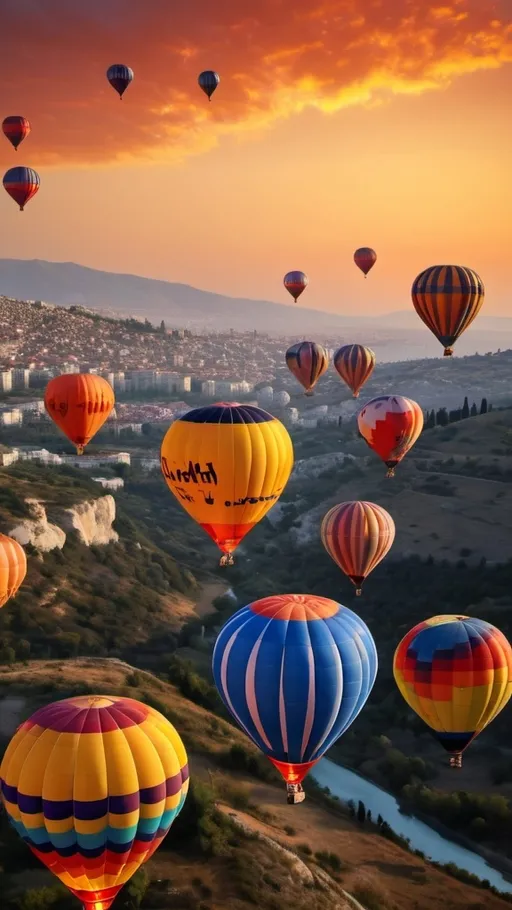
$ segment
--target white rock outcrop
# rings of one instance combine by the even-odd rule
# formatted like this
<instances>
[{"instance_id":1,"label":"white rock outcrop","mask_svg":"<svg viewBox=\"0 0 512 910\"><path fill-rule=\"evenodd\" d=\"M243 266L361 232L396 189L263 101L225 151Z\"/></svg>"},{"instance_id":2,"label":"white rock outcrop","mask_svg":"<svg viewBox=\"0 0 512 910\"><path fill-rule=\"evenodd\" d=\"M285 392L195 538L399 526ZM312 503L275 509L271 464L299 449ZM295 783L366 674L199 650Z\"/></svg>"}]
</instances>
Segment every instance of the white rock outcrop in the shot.
<instances>
[{"instance_id":1,"label":"white rock outcrop","mask_svg":"<svg viewBox=\"0 0 512 910\"><path fill-rule=\"evenodd\" d=\"M27 499L26 502L30 510L31 518L23 520L8 532L9 536L15 539L23 546L30 544L44 553L54 549L62 549L66 540L66 534L58 525L49 522L44 505L39 500Z\"/></svg>"},{"instance_id":2,"label":"white rock outcrop","mask_svg":"<svg viewBox=\"0 0 512 910\"><path fill-rule=\"evenodd\" d=\"M81 542L87 546L96 545L105 545L119 540L119 536L112 526L116 516L115 499L110 495L106 495L98 499L81 503L65 510L65 515L62 526L69 531L76 531Z\"/></svg>"},{"instance_id":3,"label":"white rock outcrop","mask_svg":"<svg viewBox=\"0 0 512 910\"><path fill-rule=\"evenodd\" d=\"M77 533L80 542L87 546L96 545L105 545L119 540L119 536L112 526L116 518L115 501L110 494L91 501L86 501L69 508L59 509L52 505L52 521L49 521L44 503L34 499L26 499L32 517L21 521L7 533L22 545L30 544L42 552L63 548L68 533Z\"/></svg>"}]
</instances>

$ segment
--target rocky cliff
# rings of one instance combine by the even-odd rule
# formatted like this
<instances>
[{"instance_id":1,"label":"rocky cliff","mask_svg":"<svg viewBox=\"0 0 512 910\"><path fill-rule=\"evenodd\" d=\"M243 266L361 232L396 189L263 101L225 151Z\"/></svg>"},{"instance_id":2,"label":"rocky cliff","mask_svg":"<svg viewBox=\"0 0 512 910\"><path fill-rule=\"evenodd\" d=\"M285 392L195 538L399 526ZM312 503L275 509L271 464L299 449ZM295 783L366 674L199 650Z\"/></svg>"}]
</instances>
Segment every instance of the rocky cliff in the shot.
<instances>
[{"instance_id":1,"label":"rocky cliff","mask_svg":"<svg viewBox=\"0 0 512 910\"><path fill-rule=\"evenodd\" d=\"M44 503L35 499L26 499L32 516L22 520L7 533L23 545L30 544L43 553L57 548L62 549L69 533L76 533L81 543L87 546L96 545L105 545L119 540L119 536L113 527L116 515L115 499L110 495L106 495L94 500L79 503L70 508L59 509L53 506L50 521Z\"/></svg>"}]
</instances>

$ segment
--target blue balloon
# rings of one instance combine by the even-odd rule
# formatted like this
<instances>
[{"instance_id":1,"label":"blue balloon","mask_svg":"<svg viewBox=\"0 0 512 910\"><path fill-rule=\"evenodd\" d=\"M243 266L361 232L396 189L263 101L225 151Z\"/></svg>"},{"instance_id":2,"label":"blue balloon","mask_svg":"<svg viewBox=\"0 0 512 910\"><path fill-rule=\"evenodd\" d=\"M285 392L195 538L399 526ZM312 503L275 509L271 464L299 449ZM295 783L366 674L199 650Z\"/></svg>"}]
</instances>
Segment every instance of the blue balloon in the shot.
<instances>
[{"instance_id":1,"label":"blue balloon","mask_svg":"<svg viewBox=\"0 0 512 910\"><path fill-rule=\"evenodd\" d=\"M269 597L252 603L236 612L222 628L216 641L212 661L214 680L220 695L229 712L251 740L276 766L287 782L302 780L312 766L348 728L365 705L375 681L378 665L376 646L368 627L353 611L334 601L313 595L288 594Z\"/></svg>"},{"instance_id":2,"label":"blue balloon","mask_svg":"<svg viewBox=\"0 0 512 910\"><path fill-rule=\"evenodd\" d=\"M122 101L122 96L128 86L132 81L134 77L133 70L128 66L121 64L115 64L110 66L107 72L107 79L112 86L118 93Z\"/></svg>"},{"instance_id":3,"label":"blue balloon","mask_svg":"<svg viewBox=\"0 0 512 910\"><path fill-rule=\"evenodd\" d=\"M216 89L220 81L220 77L216 71L202 71L198 78L198 83L200 87L210 100L213 93Z\"/></svg>"}]
</instances>

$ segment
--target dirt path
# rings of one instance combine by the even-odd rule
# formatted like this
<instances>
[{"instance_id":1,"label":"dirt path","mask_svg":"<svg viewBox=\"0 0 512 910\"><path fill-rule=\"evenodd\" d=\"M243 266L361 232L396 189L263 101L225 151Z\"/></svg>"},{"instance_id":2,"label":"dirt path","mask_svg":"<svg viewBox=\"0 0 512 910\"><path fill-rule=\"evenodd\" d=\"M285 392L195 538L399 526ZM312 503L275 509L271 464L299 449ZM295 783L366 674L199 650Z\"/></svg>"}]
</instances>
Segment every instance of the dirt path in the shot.
<instances>
[{"instance_id":1,"label":"dirt path","mask_svg":"<svg viewBox=\"0 0 512 910\"><path fill-rule=\"evenodd\" d=\"M204 585L195 606L195 612L200 617L206 616L214 611L212 604L213 600L225 594L229 589L229 585L219 581L213 581Z\"/></svg>"}]
</instances>

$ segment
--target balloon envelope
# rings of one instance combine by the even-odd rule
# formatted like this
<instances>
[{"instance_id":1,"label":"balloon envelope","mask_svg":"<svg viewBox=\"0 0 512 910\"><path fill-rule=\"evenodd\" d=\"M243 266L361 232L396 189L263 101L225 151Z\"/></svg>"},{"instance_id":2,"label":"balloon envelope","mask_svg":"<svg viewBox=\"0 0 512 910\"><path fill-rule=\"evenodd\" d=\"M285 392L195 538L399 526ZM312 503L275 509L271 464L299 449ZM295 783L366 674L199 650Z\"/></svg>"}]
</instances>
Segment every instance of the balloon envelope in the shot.
<instances>
[{"instance_id":1,"label":"balloon envelope","mask_svg":"<svg viewBox=\"0 0 512 910\"><path fill-rule=\"evenodd\" d=\"M412 400L401 396L379 396L369 401L358 414L358 425L359 431L369 446L389 468L388 476L393 476L393 469L404 457L414 444L421 434L424 422L423 413L419 405Z\"/></svg>"},{"instance_id":2,"label":"balloon envelope","mask_svg":"<svg viewBox=\"0 0 512 910\"><path fill-rule=\"evenodd\" d=\"M14 539L3 534L0 534L0 607L3 607L9 599L15 595L25 579L27 570L27 563L25 551L21 545Z\"/></svg>"},{"instance_id":3,"label":"balloon envelope","mask_svg":"<svg viewBox=\"0 0 512 910\"><path fill-rule=\"evenodd\" d=\"M354 261L358 267L364 274L366 276L377 260L377 254L373 249L366 247L361 247L354 254Z\"/></svg>"},{"instance_id":4,"label":"balloon envelope","mask_svg":"<svg viewBox=\"0 0 512 910\"><path fill-rule=\"evenodd\" d=\"M459 756L474 737L486 727L507 704L512 694L512 647L501 631L483 620L457 615L440 615L419 623L405 635L395 651L393 666L395 681L406 702L431 729L445 750Z\"/></svg>"},{"instance_id":5,"label":"balloon envelope","mask_svg":"<svg viewBox=\"0 0 512 910\"><path fill-rule=\"evenodd\" d=\"M362 584L367 577L389 552L395 537L395 524L390 514L380 506L368 501L348 501L335 506L325 515L321 527L321 537L323 545L331 557L356 587L356 593L360 594Z\"/></svg>"},{"instance_id":6,"label":"balloon envelope","mask_svg":"<svg viewBox=\"0 0 512 910\"><path fill-rule=\"evenodd\" d=\"M121 64L114 64L109 67L106 74L108 80L111 85L119 95L121 99L124 93L134 77L133 70L128 66Z\"/></svg>"},{"instance_id":7,"label":"balloon envelope","mask_svg":"<svg viewBox=\"0 0 512 910\"><path fill-rule=\"evenodd\" d=\"M304 341L292 345L287 351L285 357L288 368L305 389L307 395L311 393L319 378L327 371L329 360L327 352L323 346L314 342Z\"/></svg>"},{"instance_id":8,"label":"balloon envelope","mask_svg":"<svg viewBox=\"0 0 512 910\"><path fill-rule=\"evenodd\" d=\"M451 347L477 316L484 302L485 291L483 283L477 273L466 267L450 266L433 266L423 271L415 280L412 287L412 300L415 309L420 318L445 348L444 356L452 356Z\"/></svg>"},{"instance_id":9,"label":"balloon envelope","mask_svg":"<svg viewBox=\"0 0 512 910\"><path fill-rule=\"evenodd\" d=\"M375 366L376 358L374 352L369 348L359 344L349 344L341 347L336 351L333 360L334 366L341 378L353 392L353 397L357 398L362 387L368 380L373 372Z\"/></svg>"},{"instance_id":10,"label":"balloon envelope","mask_svg":"<svg viewBox=\"0 0 512 910\"><path fill-rule=\"evenodd\" d=\"M4 189L19 206L22 212L26 203L38 192L40 185L40 178L36 171L31 168L23 166L10 168L4 175L3 180Z\"/></svg>"},{"instance_id":11,"label":"balloon envelope","mask_svg":"<svg viewBox=\"0 0 512 910\"><path fill-rule=\"evenodd\" d=\"M53 703L39 710L20 726L7 747L0 769L0 781L4 806L11 823L33 852L84 905L85 910L108 910L118 892L134 873L157 849L183 805L188 790L189 776L187 756L179 734L165 717L150 707L132 699L101 695L76 697Z\"/></svg>"},{"instance_id":12,"label":"balloon envelope","mask_svg":"<svg viewBox=\"0 0 512 910\"><path fill-rule=\"evenodd\" d=\"M206 94L209 100L216 89L220 81L220 77L218 73L212 70L202 71L198 77L198 83L203 92Z\"/></svg>"},{"instance_id":13,"label":"balloon envelope","mask_svg":"<svg viewBox=\"0 0 512 910\"><path fill-rule=\"evenodd\" d=\"M212 538L223 553L232 553L243 539L278 500L286 485L293 465L293 447L289 434L281 422L264 410L254 406L222 402L209 406L193 409L172 424L165 435L161 449L161 465L168 487L186 511Z\"/></svg>"},{"instance_id":14,"label":"balloon envelope","mask_svg":"<svg viewBox=\"0 0 512 910\"><path fill-rule=\"evenodd\" d=\"M114 392L108 382L102 377L87 373L88 374L63 374L52 379L48 384L45 391L44 400L46 411L55 423L75 446L81 455L84 448L101 428L109 416L115 404Z\"/></svg>"},{"instance_id":15,"label":"balloon envelope","mask_svg":"<svg viewBox=\"0 0 512 910\"><path fill-rule=\"evenodd\" d=\"M302 271L295 270L287 273L284 277L283 282L285 287L296 302L298 298L309 284L308 276Z\"/></svg>"},{"instance_id":16,"label":"balloon envelope","mask_svg":"<svg viewBox=\"0 0 512 910\"><path fill-rule=\"evenodd\" d=\"M362 709L374 684L378 662L375 643L365 623L349 609L329 599L307 594L285 594L272 596L255 602L236 612L222 628L216 641L212 661L214 680L222 700L235 720L253 742L274 764L288 783L300 782L312 767L347 729Z\"/></svg>"},{"instance_id":17,"label":"balloon envelope","mask_svg":"<svg viewBox=\"0 0 512 910\"><path fill-rule=\"evenodd\" d=\"M6 137L16 150L25 137L30 133L31 129L29 121L24 117L16 115L5 117L2 123L2 131Z\"/></svg>"}]
</instances>

